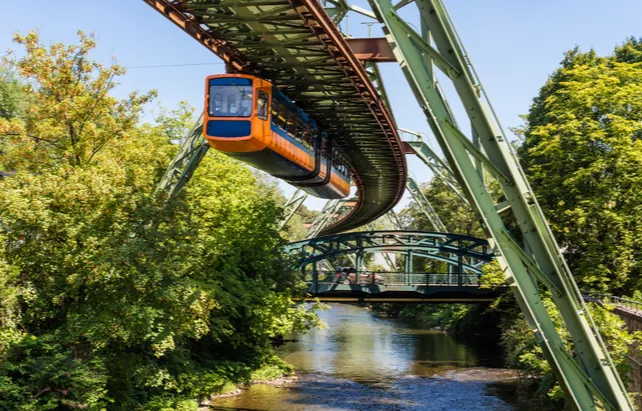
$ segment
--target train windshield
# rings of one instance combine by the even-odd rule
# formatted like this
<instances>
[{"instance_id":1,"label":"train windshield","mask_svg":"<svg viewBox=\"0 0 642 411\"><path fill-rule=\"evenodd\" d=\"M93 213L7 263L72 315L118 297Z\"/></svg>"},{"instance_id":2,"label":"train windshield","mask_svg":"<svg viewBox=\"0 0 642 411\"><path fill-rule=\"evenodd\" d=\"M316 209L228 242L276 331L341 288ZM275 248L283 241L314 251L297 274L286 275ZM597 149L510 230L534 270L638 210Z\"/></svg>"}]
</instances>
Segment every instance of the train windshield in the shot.
<instances>
[{"instance_id":1,"label":"train windshield","mask_svg":"<svg viewBox=\"0 0 642 411\"><path fill-rule=\"evenodd\" d=\"M250 117L252 110L252 79L229 77L209 79L209 115L213 117Z\"/></svg>"}]
</instances>

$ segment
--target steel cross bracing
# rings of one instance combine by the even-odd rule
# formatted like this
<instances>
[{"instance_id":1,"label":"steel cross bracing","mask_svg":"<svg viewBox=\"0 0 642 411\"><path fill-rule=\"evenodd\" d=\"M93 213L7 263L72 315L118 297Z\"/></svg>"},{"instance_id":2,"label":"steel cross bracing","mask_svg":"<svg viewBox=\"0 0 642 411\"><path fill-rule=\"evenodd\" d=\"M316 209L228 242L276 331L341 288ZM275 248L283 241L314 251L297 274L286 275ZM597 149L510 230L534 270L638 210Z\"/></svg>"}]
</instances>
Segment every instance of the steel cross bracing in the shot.
<instances>
[{"instance_id":1,"label":"steel cross bracing","mask_svg":"<svg viewBox=\"0 0 642 411\"><path fill-rule=\"evenodd\" d=\"M364 253L411 253L415 256L429 258L460 267L460 271L481 274L480 265L490 261L495 257L489 248L486 240L466 236L444 233L436 233L417 231L370 231L366 232L353 232L314 238L291 243L285 246L285 251L297 259L297 267L303 267L326 259L344 255L357 254L357 262L362 261Z\"/></svg>"},{"instance_id":2,"label":"steel cross bracing","mask_svg":"<svg viewBox=\"0 0 642 411\"><path fill-rule=\"evenodd\" d=\"M306 234L306 238L313 238L317 236L334 215L336 215L344 202L344 200L331 200L326 202L320 213L314 218Z\"/></svg>"},{"instance_id":3,"label":"steel cross bracing","mask_svg":"<svg viewBox=\"0 0 642 411\"><path fill-rule=\"evenodd\" d=\"M418 204L420 208L426 216L436 232L448 232L446 227L426 197L418 184L412 178L408 178L407 183L407 189L414 201Z\"/></svg>"},{"instance_id":4,"label":"steel cross bracing","mask_svg":"<svg viewBox=\"0 0 642 411\"><path fill-rule=\"evenodd\" d=\"M369 231L347 233L303 240L286 245L285 251L294 257L308 287L307 291L311 297L319 298L323 301L400 302L490 302L501 294L502 290L481 286L481 266L494 258L485 240L452 234L411 231ZM395 272L363 270L363 262L367 253L400 254L405 257L403 267ZM356 272L340 277L336 271L328 268L327 260L341 256L354 256ZM416 272L413 267L414 258L425 258L446 263L449 268L448 273L434 272Z\"/></svg>"},{"instance_id":5,"label":"steel cross bracing","mask_svg":"<svg viewBox=\"0 0 642 411\"><path fill-rule=\"evenodd\" d=\"M384 214L396 204L403 194L407 170L403 152L393 119L370 79L365 67L359 62L332 20L316 0L188 0L180 1L158 0L143 0L225 61L229 72L241 72L256 75L268 80L277 86L302 109L318 122L320 129L328 133L340 146L349 158L353 179L358 190L358 201L349 214L324 229L325 233L351 229L365 224Z\"/></svg>"},{"instance_id":6,"label":"steel cross bracing","mask_svg":"<svg viewBox=\"0 0 642 411\"><path fill-rule=\"evenodd\" d=\"M390 222L393 228L397 230L404 230L405 228L403 225L401 220L397 214L394 210L390 210L386 215Z\"/></svg>"},{"instance_id":7,"label":"steel cross bracing","mask_svg":"<svg viewBox=\"0 0 642 411\"><path fill-rule=\"evenodd\" d=\"M395 261L390 255L389 253L382 253L382 258L383 258L386 265L390 271L397 271L397 265ZM374 224L370 223L366 225L366 228L372 232L377 231L374 225Z\"/></svg>"},{"instance_id":8,"label":"steel cross bracing","mask_svg":"<svg viewBox=\"0 0 642 411\"><path fill-rule=\"evenodd\" d=\"M159 184L156 189L156 194L165 191L170 199L181 191L187 183L191 177L210 147L206 140L202 137L203 115L201 115L181 144L177 154L170 164Z\"/></svg>"},{"instance_id":9,"label":"steel cross bracing","mask_svg":"<svg viewBox=\"0 0 642 411\"><path fill-rule=\"evenodd\" d=\"M460 189L453 172L450 168L430 147L424 140L421 133L416 132L401 128L398 129L403 133L407 133L417 138L416 139L410 140L404 140L404 143L408 145L412 150L412 154L416 154L418 157L434 174L438 178L458 196L464 203L469 204L467 199Z\"/></svg>"},{"instance_id":10,"label":"steel cross bracing","mask_svg":"<svg viewBox=\"0 0 642 411\"><path fill-rule=\"evenodd\" d=\"M289 221L292 217L304 203L308 196L309 195L302 190L298 188L284 206L284 217L279 224L279 229L283 230Z\"/></svg>"},{"instance_id":11,"label":"steel cross bracing","mask_svg":"<svg viewBox=\"0 0 642 411\"><path fill-rule=\"evenodd\" d=\"M426 197L418 184L412 178L408 177L406 187L407 190L431 223L435 231L444 233L448 231L446 227ZM338 211L343 204L338 204L337 200L333 201L328 201L318 216L313 221L311 226L306 234L306 238L311 238L316 237L326 224L333 220L333 216L340 215ZM392 220L393 226L397 229L403 229L400 221L394 210L390 210L387 214L388 218ZM370 230L374 229L372 223L365 225Z\"/></svg>"},{"instance_id":12,"label":"steel cross bracing","mask_svg":"<svg viewBox=\"0 0 642 411\"><path fill-rule=\"evenodd\" d=\"M567 397L570 407L582 410L597 409L596 401L609 410L633 410L632 405L610 357L531 189L502 132L496 117L489 112L487 98L459 37L441 0L402 0L395 5L389 0L368 0L378 21L383 24L386 36L404 73L453 172L478 216L492 246L500 252L499 260L513 291L551 366ZM434 70L439 69L453 85L472 125L471 139L459 129L444 97L437 87ZM541 286L550 291L553 301L563 317L566 329L572 338L573 350L565 345L542 301ZM482 166L500 183L506 204L496 205L484 181ZM416 6L421 28L419 33L396 13L398 9L412 3ZM519 227L520 238L513 238L508 229L508 224ZM498 208L511 210L505 214L506 223L500 215Z\"/></svg>"}]
</instances>

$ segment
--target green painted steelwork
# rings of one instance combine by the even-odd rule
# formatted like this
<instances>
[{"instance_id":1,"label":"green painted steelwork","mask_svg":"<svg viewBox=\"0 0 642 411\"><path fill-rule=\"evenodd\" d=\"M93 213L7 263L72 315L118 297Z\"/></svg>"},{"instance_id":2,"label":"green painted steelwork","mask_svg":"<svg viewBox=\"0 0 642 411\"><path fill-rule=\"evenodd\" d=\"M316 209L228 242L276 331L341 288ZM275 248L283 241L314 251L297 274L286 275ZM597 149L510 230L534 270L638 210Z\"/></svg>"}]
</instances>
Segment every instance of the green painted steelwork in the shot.
<instances>
[{"instance_id":1,"label":"green painted steelwork","mask_svg":"<svg viewBox=\"0 0 642 411\"><path fill-rule=\"evenodd\" d=\"M279 224L279 229L283 230L289 221L292 217L304 203L308 196L309 195L302 190L298 188L284 206L284 217Z\"/></svg>"},{"instance_id":2,"label":"green painted steelwork","mask_svg":"<svg viewBox=\"0 0 642 411\"><path fill-rule=\"evenodd\" d=\"M414 152L433 173L438 178L445 184L463 201L468 205L470 203L460 189L453 172L450 168L430 147L424 140L425 137L420 133L401 128L399 129L402 133L406 133L415 137L415 139L403 139L410 146L411 146Z\"/></svg>"},{"instance_id":3,"label":"green painted steelwork","mask_svg":"<svg viewBox=\"0 0 642 411\"><path fill-rule=\"evenodd\" d=\"M497 298L506 290L502 287L494 288L482 287L479 274L455 274L412 272L385 272L359 271L349 274L332 271L317 270L302 273L306 282L308 296L325 301L352 302L390 302L455 303L490 302Z\"/></svg>"},{"instance_id":4,"label":"green painted steelwork","mask_svg":"<svg viewBox=\"0 0 642 411\"><path fill-rule=\"evenodd\" d=\"M202 135L203 119L202 113L199 118L181 144L178 152L170 164L159 184L156 189L156 195L164 191L171 198L178 194L184 188L210 147Z\"/></svg>"},{"instance_id":5,"label":"green painted steelwork","mask_svg":"<svg viewBox=\"0 0 642 411\"><path fill-rule=\"evenodd\" d=\"M332 218L336 214L337 214L342 204L346 201L342 200L331 200L326 202L320 213L316 216L308 230L306 234L306 238L312 238L317 236L323 229Z\"/></svg>"},{"instance_id":6,"label":"green painted steelwork","mask_svg":"<svg viewBox=\"0 0 642 411\"><path fill-rule=\"evenodd\" d=\"M350 6L344 1L334 0L345 8L370 16L384 24L384 32L465 197L479 217L491 245L500 254L499 262L518 301L572 407L582 410L597 409L596 400L608 410L633 410L632 405L532 191L503 134L469 58L441 0L415 0L422 31L416 31L395 12L414 1L402 0L394 6L390 0L369 0L373 13ZM356 62L334 27L329 26L313 0L258 0L251 2L205 0L181 2L179 7L164 0L144 0L225 60L230 70L259 74L280 86L333 135L350 156L361 202L345 219L329 228L336 230L352 228L373 220L388 210L399 200L405 176L405 161L393 143L397 142L393 121L369 79L364 83L365 69ZM200 140L192 135L191 143L185 144L163 180L162 187L175 196L207 150ZM470 137L461 131L434 76L434 68L441 69L454 86L472 125ZM573 341L572 352L563 342L542 302L540 284L549 290ZM484 180L484 169L500 182L506 201L495 205ZM362 247L357 254L357 263L363 261L364 250L391 252L392 245ZM410 255L423 253L403 243L397 247ZM507 223L519 228L519 238L512 238ZM315 25L325 32L323 37L314 31ZM334 256L353 252L337 249ZM434 247L431 255L448 260L448 256L437 256ZM504 211L505 223L499 213Z\"/></svg>"},{"instance_id":7,"label":"green painted steelwork","mask_svg":"<svg viewBox=\"0 0 642 411\"><path fill-rule=\"evenodd\" d=\"M318 122L319 128L327 133L345 153L358 191L358 203L348 214L324 228L325 233L356 228L376 219L394 206L402 197L407 173L405 159L393 119L362 64L358 60L331 19L316 0L256 0L248 1L226 0L188 0L177 2L166 0L143 0L149 5L225 61L228 72L240 72L259 76L270 81L280 89L302 109ZM335 20L341 17L344 1L332 0L336 7ZM351 10L361 12L357 8L347 7Z\"/></svg>"},{"instance_id":8,"label":"green painted steelwork","mask_svg":"<svg viewBox=\"0 0 642 411\"><path fill-rule=\"evenodd\" d=\"M423 213L424 213L435 230L439 232L448 232L446 227L430 203L425 196L420 186L415 181L415 180L409 177L407 180L407 189L416 203L418 204Z\"/></svg>"},{"instance_id":9,"label":"green painted steelwork","mask_svg":"<svg viewBox=\"0 0 642 411\"><path fill-rule=\"evenodd\" d=\"M495 117L489 112L487 99L480 82L441 0L415 0L422 28L422 34L417 32L399 16L391 0L369 0L400 65L456 178L481 221L490 243L500 253L499 262L519 303L572 407L582 410L597 409L596 400L609 410L633 410L632 405L610 357L531 189ZM473 142L458 128L443 95L437 87L434 75L435 67L443 71L452 82L472 125ZM515 240L499 214L483 178L482 164L500 183L504 195L512 213L506 215L519 229L521 238ZM563 317L565 326L573 341L573 350L565 346L544 305L538 282L551 291L553 301Z\"/></svg>"},{"instance_id":10,"label":"green painted steelwork","mask_svg":"<svg viewBox=\"0 0 642 411\"><path fill-rule=\"evenodd\" d=\"M350 254L357 256L357 262L367 253L390 253L412 255L444 262L450 265L457 266L457 272L481 274L480 265L492 260L494 256L489 250L488 243L484 240L471 237L451 234L416 231L369 231L367 232L352 232L307 239L286 245L285 251L296 258L297 267L304 268L319 261ZM407 272L412 272L411 267L405 267Z\"/></svg>"},{"instance_id":11,"label":"green painted steelwork","mask_svg":"<svg viewBox=\"0 0 642 411\"><path fill-rule=\"evenodd\" d=\"M383 258L386 265L390 271L396 272L397 268L396 261L391 257L389 253L382 253L382 258ZM372 223L366 225L366 228L371 231L377 231Z\"/></svg>"},{"instance_id":12,"label":"green painted steelwork","mask_svg":"<svg viewBox=\"0 0 642 411\"><path fill-rule=\"evenodd\" d=\"M470 301L499 296L501 289L481 288L480 279L482 274L481 266L494 258L488 251L488 245L485 240L449 234L412 231L370 231L348 233L317 238L291 243L286 246L286 251L298 260L295 269L301 269L304 279L307 283L310 295L322 298L341 298L363 300L363 298L380 298L379 302L411 301L417 302L423 299L446 302ZM393 272L364 270L362 263L367 253L391 253L400 254L405 257L403 270ZM446 273L419 273L413 271L413 258L425 258L443 262L454 269ZM350 274L319 266L332 258L354 254L357 268Z\"/></svg>"},{"instance_id":13,"label":"green painted steelwork","mask_svg":"<svg viewBox=\"0 0 642 411\"><path fill-rule=\"evenodd\" d=\"M391 223L394 229L399 230L405 230L405 228L401 220L397 214L394 210L390 210L386 215L389 220Z\"/></svg>"}]
</instances>

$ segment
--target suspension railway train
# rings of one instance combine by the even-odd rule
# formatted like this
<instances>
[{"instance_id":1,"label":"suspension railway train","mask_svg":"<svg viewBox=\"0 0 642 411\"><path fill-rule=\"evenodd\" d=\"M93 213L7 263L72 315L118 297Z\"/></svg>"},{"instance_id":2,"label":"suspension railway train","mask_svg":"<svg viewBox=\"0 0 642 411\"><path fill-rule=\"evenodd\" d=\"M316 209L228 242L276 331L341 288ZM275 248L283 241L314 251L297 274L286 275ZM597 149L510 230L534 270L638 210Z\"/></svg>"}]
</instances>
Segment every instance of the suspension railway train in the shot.
<instances>
[{"instance_id":1,"label":"suspension railway train","mask_svg":"<svg viewBox=\"0 0 642 411\"><path fill-rule=\"evenodd\" d=\"M206 106L203 131L205 137L212 147L294 185L317 197L335 199L346 197L350 191L351 178L345 155L327 134L318 130L316 122L300 109L270 82L250 75L234 74L210 75L206 80Z\"/></svg>"}]
</instances>

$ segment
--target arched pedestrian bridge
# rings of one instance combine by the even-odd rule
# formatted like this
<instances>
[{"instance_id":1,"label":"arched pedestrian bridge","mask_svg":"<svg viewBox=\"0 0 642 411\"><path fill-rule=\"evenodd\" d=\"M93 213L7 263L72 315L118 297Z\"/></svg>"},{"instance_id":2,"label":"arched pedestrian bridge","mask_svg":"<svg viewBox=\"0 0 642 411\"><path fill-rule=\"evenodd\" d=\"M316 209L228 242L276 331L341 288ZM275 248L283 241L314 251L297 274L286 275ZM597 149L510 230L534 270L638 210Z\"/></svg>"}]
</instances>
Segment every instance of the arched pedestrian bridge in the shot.
<instances>
[{"instance_id":1,"label":"arched pedestrian bridge","mask_svg":"<svg viewBox=\"0 0 642 411\"><path fill-rule=\"evenodd\" d=\"M498 296L501 290L482 287L480 281L482 265L493 260L494 256L490 251L486 240L454 234L416 231L368 231L330 235L291 243L286 246L286 252L295 258L295 263L305 279L310 297L329 302L487 302ZM370 271L363 267L368 255L372 253L394 255L394 260L387 257L394 269ZM341 260L350 268L334 268L333 263Z\"/></svg>"}]
</instances>

